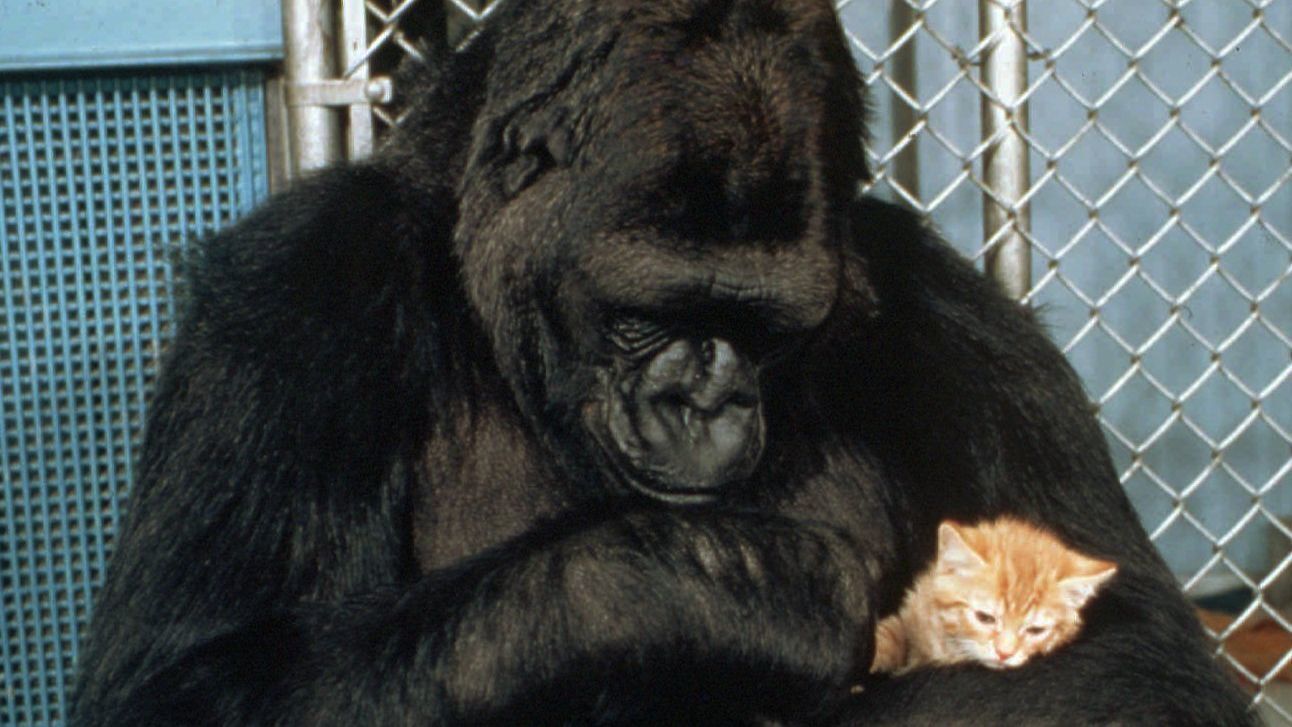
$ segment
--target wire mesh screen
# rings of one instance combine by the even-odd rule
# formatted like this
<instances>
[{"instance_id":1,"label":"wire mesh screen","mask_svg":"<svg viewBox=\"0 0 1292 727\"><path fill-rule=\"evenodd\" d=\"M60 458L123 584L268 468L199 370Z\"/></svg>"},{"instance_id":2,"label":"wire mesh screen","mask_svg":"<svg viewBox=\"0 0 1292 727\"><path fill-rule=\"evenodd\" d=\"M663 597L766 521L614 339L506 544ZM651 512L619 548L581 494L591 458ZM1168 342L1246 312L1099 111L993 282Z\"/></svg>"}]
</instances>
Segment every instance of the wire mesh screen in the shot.
<instances>
[{"instance_id":1,"label":"wire mesh screen","mask_svg":"<svg viewBox=\"0 0 1292 727\"><path fill-rule=\"evenodd\" d=\"M252 207L267 195L261 72L237 70L215 73L46 77L0 80L0 372L0 593L0 670L0 724L41 725L60 722L77 646L126 498L145 399L171 316L173 279L169 263L181 242L204 235Z\"/></svg>"},{"instance_id":2,"label":"wire mesh screen","mask_svg":"<svg viewBox=\"0 0 1292 727\"><path fill-rule=\"evenodd\" d=\"M1292 284L1292 0L1164 0L1126 4L1096 0L889 0L835 0L875 103L870 156L879 175L873 191L927 212L961 251L982 262L1015 237L1026 249L1022 267L995 274L1030 303L1043 308L1051 333L1083 376L1126 487L1150 533L1189 594L1221 604L1228 613L1208 622L1218 635L1218 653L1250 687L1270 720L1290 719L1275 678L1292 663L1292 625L1287 616L1292 584L1292 490ZM502 3L458 0L367 0L365 58L392 59L417 50L418 28L404 23L429 8L446 11L450 36L460 37ZM1002 195L985 168L1012 137L1022 141L1013 161L1022 181L1014 195ZM1010 42L1019 47L1021 86L1007 93L987 71L993 54ZM384 123L396 123L398 110L377 109Z\"/></svg>"}]
</instances>

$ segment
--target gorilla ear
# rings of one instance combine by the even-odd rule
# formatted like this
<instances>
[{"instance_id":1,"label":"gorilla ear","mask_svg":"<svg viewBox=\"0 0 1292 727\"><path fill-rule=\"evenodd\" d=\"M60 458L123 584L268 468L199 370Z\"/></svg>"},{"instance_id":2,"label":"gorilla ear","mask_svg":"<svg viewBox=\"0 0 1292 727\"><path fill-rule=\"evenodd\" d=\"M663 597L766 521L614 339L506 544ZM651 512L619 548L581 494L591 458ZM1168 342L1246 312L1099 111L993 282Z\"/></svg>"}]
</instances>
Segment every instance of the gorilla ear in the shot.
<instances>
[{"instance_id":1,"label":"gorilla ear","mask_svg":"<svg viewBox=\"0 0 1292 727\"><path fill-rule=\"evenodd\" d=\"M550 109L542 109L532 114L519 114L510 121L503 130L501 159L503 184L507 197L513 197L531 184L550 168L568 166L572 163L574 154L572 134L565 110L560 108Z\"/></svg>"}]
</instances>

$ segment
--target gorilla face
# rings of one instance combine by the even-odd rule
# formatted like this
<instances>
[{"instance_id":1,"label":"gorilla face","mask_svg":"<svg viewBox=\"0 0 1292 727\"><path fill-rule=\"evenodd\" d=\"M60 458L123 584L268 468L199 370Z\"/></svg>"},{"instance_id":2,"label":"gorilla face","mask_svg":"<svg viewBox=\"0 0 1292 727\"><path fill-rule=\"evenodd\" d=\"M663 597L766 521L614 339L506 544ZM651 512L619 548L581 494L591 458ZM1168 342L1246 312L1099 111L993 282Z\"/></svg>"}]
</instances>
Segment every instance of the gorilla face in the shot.
<instances>
[{"instance_id":1,"label":"gorilla face","mask_svg":"<svg viewBox=\"0 0 1292 727\"><path fill-rule=\"evenodd\" d=\"M651 148L669 150L651 155L649 164L638 163L627 188L594 185L624 199L652 199L645 207L663 212L644 217L636 206L571 243L570 275L558 285L555 305L567 332L589 331L577 345L577 362L592 373L592 385L577 393L580 422L609 466L626 483L646 493L673 501L704 500L751 475L764 447L762 374L823 320L835 300L839 264L822 210L802 188L812 183L812 169L795 167L794 145L783 138L765 141L761 147L717 153L688 145L685 129L699 129L702 120L683 114L674 118L678 133L646 147L625 128L617 141L628 149ZM756 219L774 207L776 218ZM773 141L785 149L766 148Z\"/></svg>"},{"instance_id":2,"label":"gorilla face","mask_svg":"<svg viewBox=\"0 0 1292 727\"><path fill-rule=\"evenodd\" d=\"M670 311L653 316L637 315L613 320L607 337L618 350L596 369L597 383L581 402L582 422L611 468L623 481L645 493L674 502L704 501L716 496L725 486L742 481L754 471L764 447L766 432L763 416L762 371L782 348L743 337L746 329L686 319Z\"/></svg>"},{"instance_id":3,"label":"gorilla face","mask_svg":"<svg viewBox=\"0 0 1292 727\"><path fill-rule=\"evenodd\" d=\"M788 356L826 318L834 303L841 275L838 242L845 235L842 207L856 192L860 128L829 118L839 95L856 95L821 78L817 56L847 51L810 45L832 35L815 30L798 35L770 0L762 7L697 20L686 2L690 26L674 27L658 16L609 43L602 66L589 73L601 88L579 87L586 60L572 68L566 87L541 103L512 100L513 108L483 112L464 188L458 244L473 302L492 339L499 364L531 421L550 433L553 445L619 487L675 503L710 500L754 473L766 444L764 372ZM616 104L586 101L615 88ZM822 2L820 19L835 23L828 4ZM848 166L831 167L831 157L844 157ZM650 6L665 15L669 2Z\"/></svg>"}]
</instances>

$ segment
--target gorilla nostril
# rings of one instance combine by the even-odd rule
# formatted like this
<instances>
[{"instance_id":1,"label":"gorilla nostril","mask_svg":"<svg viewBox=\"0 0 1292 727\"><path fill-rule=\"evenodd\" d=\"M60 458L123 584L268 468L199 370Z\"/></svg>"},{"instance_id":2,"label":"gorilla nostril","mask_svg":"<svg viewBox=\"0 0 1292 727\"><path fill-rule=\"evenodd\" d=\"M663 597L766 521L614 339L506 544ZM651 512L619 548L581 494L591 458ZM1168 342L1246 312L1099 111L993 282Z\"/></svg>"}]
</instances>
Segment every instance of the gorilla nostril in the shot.
<instances>
[{"instance_id":1,"label":"gorilla nostril","mask_svg":"<svg viewBox=\"0 0 1292 727\"><path fill-rule=\"evenodd\" d=\"M745 359L738 354L732 344L724 340L715 338L705 341L706 353L704 360L708 369L716 375L732 375L745 366Z\"/></svg>"},{"instance_id":2,"label":"gorilla nostril","mask_svg":"<svg viewBox=\"0 0 1292 727\"><path fill-rule=\"evenodd\" d=\"M700 350L700 359L707 369L711 366L715 356L715 350L717 346L716 339L707 339L701 343Z\"/></svg>"}]
</instances>

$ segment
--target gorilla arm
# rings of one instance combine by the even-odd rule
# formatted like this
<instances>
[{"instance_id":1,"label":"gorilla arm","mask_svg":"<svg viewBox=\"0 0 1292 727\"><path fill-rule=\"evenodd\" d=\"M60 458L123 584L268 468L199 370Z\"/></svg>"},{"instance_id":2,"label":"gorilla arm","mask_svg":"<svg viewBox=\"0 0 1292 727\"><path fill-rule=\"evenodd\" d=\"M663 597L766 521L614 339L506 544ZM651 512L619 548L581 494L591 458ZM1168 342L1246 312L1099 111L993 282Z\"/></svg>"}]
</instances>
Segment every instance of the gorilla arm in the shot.
<instances>
[{"instance_id":1,"label":"gorilla arm","mask_svg":"<svg viewBox=\"0 0 1292 727\"><path fill-rule=\"evenodd\" d=\"M967 668L931 670L869 684L854 713L876 723L1074 723L1118 721L1181 724L1246 724L1246 702L1212 660L1196 618L1146 536L1117 479L1098 426L1075 374L1026 309L1013 303L908 212L867 199L854 208L853 271L864 268L880 303L877 315L856 328L869 333L832 341L837 353L814 380L840 382L853 390L820 397L825 401L846 402L832 417L865 441L902 488L910 510L897 518L911 523L915 533L933 533L940 518L971 519L1009 511L1045 524L1081 549L1119 562L1118 577L1087 611L1084 632L1075 644L1022 669L997 671ZM911 551L929 557L932 544L920 535Z\"/></svg>"},{"instance_id":2,"label":"gorilla arm","mask_svg":"<svg viewBox=\"0 0 1292 727\"><path fill-rule=\"evenodd\" d=\"M758 717L793 720L825 712L841 695L853 665L867 658L837 647L862 638L853 623L866 620L862 583L849 583L837 560L852 545L827 529L806 533L802 525L784 519L696 512L685 518L660 510L524 538L453 569L434 574L405 589L375 592L334 606L304 605L283 616L259 621L194 647L136 690L133 701L104 722L139 724L186 722L244 724L277 720L290 724L400 724L414 718L436 724L498 724L751 723ZM785 591L768 589L766 581L776 581Z\"/></svg>"},{"instance_id":3,"label":"gorilla arm","mask_svg":"<svg viewBox=\"0 0 1292 727\"><path fill-rule=\"evenodd\" d=\"M866 642L871 585L851 542L834 532L769 516L660 508L552 523L447 570L421 576L414 561L409 522L420 455L436 428L435 413L466 405L480 374L462 368L470 352L455 348L467 319L449 255L427 242L447 234L448 207L406 189L380 169L333 170L296 188L206 244L189 272L193 292L152 404L130 515L96 606L93 634L82 659L73 724L401 724L420 717L432 723L658 719L684 714L721 721L735 714L807 714L844 691L854 656L837 645Z\"/></svg>"}]
</instances>

